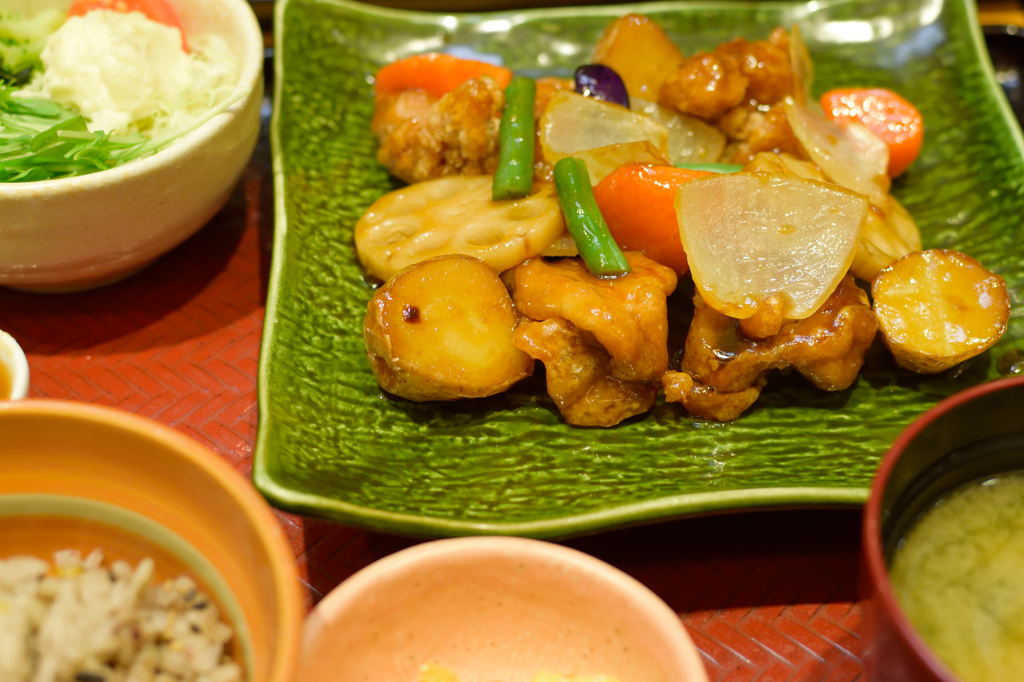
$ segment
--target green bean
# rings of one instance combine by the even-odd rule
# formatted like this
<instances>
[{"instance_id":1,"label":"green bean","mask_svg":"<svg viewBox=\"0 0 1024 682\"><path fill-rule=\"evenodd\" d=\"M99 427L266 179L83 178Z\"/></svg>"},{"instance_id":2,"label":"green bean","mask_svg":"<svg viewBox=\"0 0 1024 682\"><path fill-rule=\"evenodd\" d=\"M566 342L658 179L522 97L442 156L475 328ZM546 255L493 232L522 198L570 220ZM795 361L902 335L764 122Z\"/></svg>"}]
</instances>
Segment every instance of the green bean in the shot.
<instances>
[{"instance_id":1,"label":"green bean","mask_svg":"<svg viewBox=\"0 0 1024 682\"><path fill-rule=\"evenodd\" d=\"M706 171L725 174L742 171L742 166L733 164L715 163L707 163L695 162L693 163L684 163L676 164L677 167L690 170Z\"/></svg>"},{"instance_id":2,"label":"green bean","mask_svg":"<svg viewBox=\"0 0 1024 682\"><path fill-rule=\"evenodd\" d=\"M529 195L532 191L535 135L534 106L536 87L535 80L517 75L505 89L505 104L499 128L499 159L492 186L492 200L520 198Z\"/></svg>"},{"instance_id":3,"label":"green bean","mask_svg":"<svg viewBox=\"0 0 1024 682\"><path fill-rule=\"evenodd\" d=\"M590 272L599 276L615 276L629 273L630 266L609 230L603 218L594 196L587 168L582 160L570 156L558 161L554 168L554 180L568 230L576 243L580 255Z\"/></svg>"}]
</instances>

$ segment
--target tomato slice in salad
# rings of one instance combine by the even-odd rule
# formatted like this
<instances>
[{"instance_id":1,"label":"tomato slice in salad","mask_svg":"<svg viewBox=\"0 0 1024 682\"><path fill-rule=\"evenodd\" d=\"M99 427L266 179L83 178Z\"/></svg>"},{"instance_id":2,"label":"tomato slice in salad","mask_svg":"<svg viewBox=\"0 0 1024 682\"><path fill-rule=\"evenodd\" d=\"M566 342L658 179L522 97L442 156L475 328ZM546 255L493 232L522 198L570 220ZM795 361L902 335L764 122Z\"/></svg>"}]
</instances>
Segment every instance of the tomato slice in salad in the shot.
<instances>
[{"instance_id":1,"label":"tomato slice in salad","mask_svg":"<svg viewBox=\"0 0 1024 682\"><path fill-rule=\"evenodd\" d=\"M127 13L135 11L140 12L152 20L178 29L182 37L182 48L188 52L184 31L175 7L166 0L73 0L68 11L68 16L80 16L97 9L104 9Z\"/></svg>"}]
</instances>

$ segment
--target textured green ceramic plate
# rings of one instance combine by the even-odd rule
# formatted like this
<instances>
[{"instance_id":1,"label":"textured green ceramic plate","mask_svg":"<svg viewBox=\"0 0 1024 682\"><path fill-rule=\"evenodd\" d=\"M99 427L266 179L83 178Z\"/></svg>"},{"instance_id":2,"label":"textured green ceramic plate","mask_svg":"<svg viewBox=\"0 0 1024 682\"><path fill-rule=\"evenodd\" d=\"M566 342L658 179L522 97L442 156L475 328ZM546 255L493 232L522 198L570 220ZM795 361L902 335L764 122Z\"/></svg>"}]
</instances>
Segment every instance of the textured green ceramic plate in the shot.
<instances>
[{"instance_id":1,"label":"textured green ceramic plate","mask_svg":"<svg viewBox=\"0 0 1024 682\"><path fill-rule=\"evenodd\" d=\"M832 395L815 391L797 377L776 379L748 415L731 424L693 423L671 404L608 431L565 426L535 379L498 398L447 404L416 404L383 396L370 372L360 331L370 289L355 260L351 229L363 209L395 184L375 160L375 141L369 133L372 73L384 62L414 52L459 47L502 56L514 70L564 74L583 61L606 22L627 10L610 6L454 16L382 10L336 0L286 0L277 10L278 56L273 134L277 207L273 264L260 370L260 418L253 480L265 496L282 508L382 529L419 534L509 533L551 537L676 516L772 506L857 504L863 501L877 461L899 430L930 405L956 390L1021 368L1024 331L1021 300L1024 281L1024 144L987 62L970 0L673 3L628 6L655 16L688 53L738 35L760 39L775 25L800 23L816 61L815 94L830 86L873 84L897 88L922 108L929 128L923 154L895 190L921 224L927 246L961 248L1005 276L1013 292L1015 310L1010 332L995 349L960 368L937 377L918 377L895 369L885 353L876 347L855 387Z\"/></svg>"}]
</instances>

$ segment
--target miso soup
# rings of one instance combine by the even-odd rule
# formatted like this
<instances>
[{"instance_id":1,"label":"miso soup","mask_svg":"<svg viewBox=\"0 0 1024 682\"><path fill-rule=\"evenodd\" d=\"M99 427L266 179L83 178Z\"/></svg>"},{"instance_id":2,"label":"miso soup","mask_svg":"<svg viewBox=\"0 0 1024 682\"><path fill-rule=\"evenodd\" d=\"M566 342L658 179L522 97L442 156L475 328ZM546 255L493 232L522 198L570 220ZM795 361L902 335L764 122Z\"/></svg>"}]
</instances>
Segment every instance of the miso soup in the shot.
<instances>
[{"instance_id":1,"label":"miso soup","mask_svg":"<svg viewBox=\"0 0 1024 682\"><path fill-rule=\"evenodd\" d=\"M1014 472L980 480L963 486L942 497L922 515L896 549L890 569L893 588L908 619L936 655L965 682L1024 680L1024 472Z\"/></svg>"}]
</instances>

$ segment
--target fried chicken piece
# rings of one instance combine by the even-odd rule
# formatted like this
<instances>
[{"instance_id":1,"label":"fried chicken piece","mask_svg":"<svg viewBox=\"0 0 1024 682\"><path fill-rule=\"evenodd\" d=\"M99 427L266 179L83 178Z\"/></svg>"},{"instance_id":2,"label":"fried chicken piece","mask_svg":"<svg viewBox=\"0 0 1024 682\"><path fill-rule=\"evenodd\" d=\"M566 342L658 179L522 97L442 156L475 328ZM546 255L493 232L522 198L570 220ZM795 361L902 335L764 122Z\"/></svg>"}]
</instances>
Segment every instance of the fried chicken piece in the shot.
<instances>
[{"instance_id":1,"label":"fried chicken piece","mask_svg":"<svg viewBox=\"0 0 1024 682\"><path fill-rule=\"evenodd\" d=\"M775 28L767 40L751 42L738 38L717 47L715 52L724 55L730 55L735 59L739 69L748 82L745 98L761 104L775 104L794 92L794 75L790 60L789 36L783 28Z\"/></svg>"},{"instance_id":2,"label":"fried chicken piece","mask_svg":"<svg viewBox=\"0 0 1024 682\"><path fill-rule=\"evenodd\" d=\"M661 104L712 121L730 140L726 157L743 164L760 151L782 151L798 153L800 148L785 117L781 102L795 91L794 74L789 55L789 36L782 28L776 28L767 40L751 42L740 38L721 44L709 53L698 53L684 60L678 69L663 84L659 95Z\"/></svg>"},{"instance_id":3,"label":"fried chicken piece","mask_svg":"<svg viewBox=\"0 0 1024 682\"><path fill-rule=\"evenodd\" d=\"M628 381L612 376L611 357L592 335L577 328L572 323L560 318L552 318L541 322L527 320L518 326L513 337L514 345L545 365L547 390L567 423L582 426L614 426L629 417L646 412L653 405L658 387L656 383L648 381Z\"/></svg>"},{"instance_id":4,"label":"fried chicken piece","mask_svg":"<svg viewBox=\"0 0 1024 682\"><path fill-rule=\"evenodd\" d=\"M375 101L375 109L371 124L371 130L381 140L389 136L396 130L408 122L425 118L437 100L425 91L421 90L405 90L397 92L378 95Z\"/></svg>"},{"instance_id":5,"label":"fried chicken piece","mask_svg":"<svg viewBox=\"0 0 1024 682\"><path fill-rule=\"evenodd\" d=\"M785 115L783 105L758 105L747 102L733 108L724 113L716 125L726 136L729 141L723 157L729 159L731 163L744 164L750 161L760 152L779 152L797 155L801 153L801 147L791 128Z\"/></svg>"},{"instance_id":6,"label":"fried chicken piece","mask_svg":"<svg viewBox=\"0 0 1024 682\"><path fill-rule=\"evenodd\" d=\"M772 105L780 102L794 91L794 78L789 56L789 40L785 30L778 28L773 31L768 40L750 42L740 37L718 46L710 52L701 52L684 59L676 71L665 80L659 92L659 101L665 106L706 119L714 119L744 102L759 105Z\"/></svg>"},{"instance_id":7,"label":"fried chicken piece","mask_svg":"<svg viewBox=\"0 0 1024 682\"><path fill-rule=\"evenodd\" d=\"M742 169L747 172L769 173L794 176L799 178L824 182L829 182L822 171L810 161L800 159L793 155L784 153L759 152Z\"/></svg>"},{"instance_id":8,"label":"fried chicken piece","mask_svg":"<svg viewBox=\"0 0 1024 682\"><path fill-rule=\"evenodd\" d=\"M536 322L524 321L516 331L514 345L545 364L548 390L568 422L578 425L611 426L630 416L644 412L653 404L661 376L668 367L666 298L674 289L678 278L672 270L638 253L626 253L632 272L619 278L602 278L591 275L577 258L550 262L534 257L513 271L513 297L519 314Z\"/></svg>"},{"instance_id":9,"label":"fried chicken piece","mask_svg":"<svg viewBox=\"0 0 1024 682\"><path fill-rule=\"evenodd\" d=\"M468 80L438 100L434 100L421 91L411 90L378 98L371 127L380 140L378 158L395 176L408 183L420 182L449 175L491 173L496 166L498 155L498 131L505 93L489 77Z\"/></svg>"},{"instance_id":10,"label":"fried chicken piece","mask_svg":"<svg viewBox=\"0 0 1024 682\"><path fill-rule=\"evenodd\" d=\"M625 254L631 268L630 274L615 278L604 278L593 276L579 259L570 259L548 262L541 258L531 258L516 268L514 274L514 301L520 314L535 320L544 320L557 317L570 321L576 327L593 335L598 343L611 355L613 375L622 379L643 381L656 380L667 367L667 313L666 298L675 288L678 279L675 272L637 252Z\"/></svg>"},{"instance_id":11,"label":"fried chicken piece","mask_svg":"<svg viewBox=\"0 0 1024 682\"><path fill-rule=\"evenodd\" d=\"M808 318L785 323L779 333L765 339L749 339L741 333L738 321L713 310L696 296L694 317L686 339L681 372L667 372L663 380L669 402L682 402L689 411L692 402L698 415L726 421L736 418L758 396L767 371L793 367L819 389L830 391L845 390L856 379L877 330L877 322L865 292L857 286L852 275L848 275L819 309ZM713 396L709 392L725 395Z\"/></svg>"},{"instance_id":12,"label":"fried chicken piece","mask_svg":"<svg viewBox=\"0 0 1024 682\"><path fill-rule=\"evenodd\" d=\"M667 402L674 402L682 404L689 414L696 417L724 422L735 420L757 400L766 381L762 376L751 386L741 391L729 392L720 391L701 383L685 372L667 372L663 377L663 385Z\"/></svg>"},{"instance_id":13,"label":"fried chicken piece","mask_svg":"<svg viewBox=\"0 0 1024 682\"><path fill-rule=\"evenodd\" d=\"M677 70L663 82L659 95L660 104L705 119L712 119L743 101L750 83L732 54L699 53L684 60Z\"/></svg>"}]
</instances>

